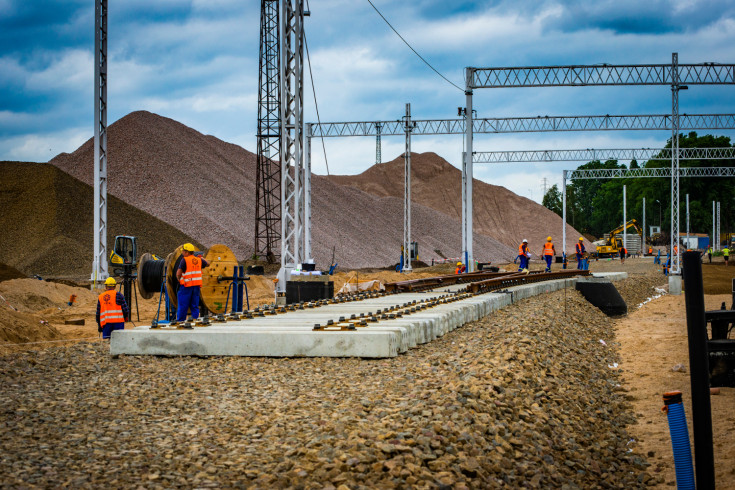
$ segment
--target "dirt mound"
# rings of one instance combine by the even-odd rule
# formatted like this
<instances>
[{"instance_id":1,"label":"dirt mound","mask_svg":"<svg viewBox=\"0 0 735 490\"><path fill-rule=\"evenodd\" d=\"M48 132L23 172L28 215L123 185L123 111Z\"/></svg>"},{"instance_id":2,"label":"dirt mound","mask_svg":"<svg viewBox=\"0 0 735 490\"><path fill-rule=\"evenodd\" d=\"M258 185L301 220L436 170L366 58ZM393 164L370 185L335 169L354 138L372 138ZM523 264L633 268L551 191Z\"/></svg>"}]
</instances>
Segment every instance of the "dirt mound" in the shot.
<instances>
[{"instance_id":1,"label":"dirt mound","mask_svg":"<svg viewBox=\"0 0 735 490\"><path fill-rule=\"evenodd\" d=\"M0 347L4 344L11 344L49 340L55 340L62 337L58 330L44 321L36 315L13 311L4 304L0 303Z\"/></svg>"},{"instance_id":2,"label":"dirt mound","mask_svg":"<svg viewBox=\"0 0 735 490\"><path fill-rule=\"evenodd\" d=\"M227 244L241 261L253 255L256 157L253 153L210 136L206 136L171 119L140 110L124 117L108 127L108 192L174 226L207 246L217 243ZM401 196L381 196L336 184L332 180L314 175L312 182L312 237L314 257L321 268L330 264L333 248L341 267L354 268L384 266L398 261L402 239L403 205ZM424 251L439 249L455 256L459 255L461 237L459 220L439 209L416 203L412 209L412 236ZM91 139L73 153L60 155L49 162L85 182L92 183L93 143ZM486 236L476 235L475 240L476 255L484 261L512 257L515 251ZM431 259L427 254L422 260Z\"/></svg>"},{"instance_id":3,"label":"dirt mound","mask_svg":"<svg viewBox=\"0 0 735 490\"><path fill-rule=\"evenodd\" d=\"M0 282L9 280L13 279L22 278L26 277L26 275L14 268L5 264L0 263Z\"/></svg>"},{"instance_id":4,"label":"dirt mound","mask_svg":"<svg viewBox=\"0 0 735 490\"><path fill-rule=\"evenodd\" d=\"M511 248L514 254L521 240L525 238L530 241L532 254L538 254L547 235L554 237L557 251L561 253L561 218L550 210L524 197L519 196L505 188L473 180L473 220L474 232L494 239ZM441 212L459 221L462 213L461 196L461 172L435 153L412 153L411 181L413 202ZM395 178L403 175L404 160L402 156L389 162L375 165L359 175L326 177L329 181L345 186L350 186L381 197L403 197L403 178ZM580 233L567 224L567 252L572 253ZM584 242L589 250L591 243Z\"/></svg>"},{"instance_id":5,"label":"dirt mound","mask_svg":"<svg viewBox=\"0 0 735 490\"><path fill-rule=\"evenodd\" d=\"M54 282L50 282L34 279L14 279L0 284L0 294L14 307L21 312L43 313L47 309L57 310L66 306L70 299L71 295L76 295L75 302L87 302L96 300L97 295L88 289L74 287Z\"/></svg>"},{"instance_id":6,"label":"dirt mound","mask_svg":"<svg viewBox=\"0 0 735 490\"><path fill-rule=\"evenodd\" d=\"M0 261L28 275L79 277L88 277L92 268L93 250L93 188L51 165L38 163L0 162L0 206L4 210L0 217L0 228L4 229L0 237ZM112 249L115 235L134 235L139 237L139 246L145 251L166 255L179 245L193 239L172 226L110 195L108 201L108 250Z\"/></svg>"}]
</instances>

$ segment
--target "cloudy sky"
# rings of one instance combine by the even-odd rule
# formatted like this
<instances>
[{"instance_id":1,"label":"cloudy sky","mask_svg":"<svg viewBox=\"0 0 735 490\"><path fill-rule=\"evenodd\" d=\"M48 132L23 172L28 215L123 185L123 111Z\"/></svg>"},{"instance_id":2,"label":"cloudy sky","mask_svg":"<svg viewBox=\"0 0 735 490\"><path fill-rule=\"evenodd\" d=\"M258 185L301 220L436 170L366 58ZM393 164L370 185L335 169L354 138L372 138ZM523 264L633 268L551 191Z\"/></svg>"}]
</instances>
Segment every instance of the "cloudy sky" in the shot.
<instances>
[{"instance_id":1,"label":"cloudy sky","mask_svg":"<svg viewBox=\"0 0 735 490\"><path fill-rule=\"evenodd\" d=\"M465 66L485 67L609 63L614 64L671 63L671 52L678 52L680 63L735 62L735 2L716 0L519 0L475 1L418 0L408 1L372 0L382 13L417 51L454 84L462 86ZM248 0L109 0L109 67L108 98L110 123L135 110L147 110L175 119L198 130L253 151L255 147L260 2ZM93 80L94 0L0 0L0 160L47 161L60 152L71 152L93 135ZM462 92L435 74L407 48L365 0L309 0L306 30L321 121L366 121L401 118L409 101L415 119L454 118L465 100ZM475 107L480 118L549 115L660 114L671 113L671 93L669 87L590 87L580 88L475 90ZM476 151L528 149L635 148L664 146L670 132L590 132L477 136ZM562 169L576 167L578 163L476 165L475 176L540 202L544 177L549 184L560 182ZM326 139L329 172L333 174L355 174L375 163L374 138ZM722 87L692 87L680 96L681 113L735 113L735 89ZM463 142L459 136L416 137L412 141L413 152L434 151L458 166ZM403 152L403 137L384 137L383 160L391 160ZM314 173L327 173L320 143L313 146ZM311 86L307 79L306 121L316 121ZM735 136L731 130L717 133Z\"/></svg>"}]
</instances>

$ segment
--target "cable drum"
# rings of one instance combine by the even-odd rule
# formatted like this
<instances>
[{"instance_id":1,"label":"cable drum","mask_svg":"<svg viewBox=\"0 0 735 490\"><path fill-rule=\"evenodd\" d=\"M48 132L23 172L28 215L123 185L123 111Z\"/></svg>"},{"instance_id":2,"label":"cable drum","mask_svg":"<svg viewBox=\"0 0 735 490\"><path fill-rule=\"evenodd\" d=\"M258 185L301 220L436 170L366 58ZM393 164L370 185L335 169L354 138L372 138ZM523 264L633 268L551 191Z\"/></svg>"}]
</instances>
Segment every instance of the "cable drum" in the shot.
<instances>
[{"instance_id":1,"label":"cable drum","mask_svg":"<svg viewBox=\"0 0 735 490\"><path fill-rule=\"evenodd\" d=\"M144 253L141 257L138 263L137 276L137 283L141 296L145 299L149 299L160 292L163 275L165 261L154 259L150 253Z\"/></svg>"}]
</instances>

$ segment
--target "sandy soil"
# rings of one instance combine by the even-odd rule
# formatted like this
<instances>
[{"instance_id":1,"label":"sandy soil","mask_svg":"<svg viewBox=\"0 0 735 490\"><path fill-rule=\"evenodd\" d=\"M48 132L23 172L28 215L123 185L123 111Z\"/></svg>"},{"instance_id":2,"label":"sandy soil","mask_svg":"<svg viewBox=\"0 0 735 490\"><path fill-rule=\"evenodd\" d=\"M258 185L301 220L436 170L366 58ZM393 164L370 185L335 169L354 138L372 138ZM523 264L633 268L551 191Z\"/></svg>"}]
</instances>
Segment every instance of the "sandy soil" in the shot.
<instances>
[{"instance_id":1,"label":"sandy soil","mask_svg":"<svg viewBox=\"0 0 735 490\"><path fill-rule=\"evenodd\" d=\"M658 485L662 488L675 486L675 471L667 418L661 410L663 405L662 393L677 390L682 391L692 447L693 443L688 346L684 295L676 296L665 295L654 300L615 323L623 361L620 365L637 418L637 423L629 429L636 441L633 450L645 456L652 465L650 473L663 475L665 483ZM735 445L732 438L735 433L735 388L720 388L720 394L711 397L716 482L718 488L735 488ZM731 300L731 295L705 295L706 309L718 309L724 300L729 308ZM686 366L684 371L672 370L677 365Z\"/></svg>"}]
</instances>

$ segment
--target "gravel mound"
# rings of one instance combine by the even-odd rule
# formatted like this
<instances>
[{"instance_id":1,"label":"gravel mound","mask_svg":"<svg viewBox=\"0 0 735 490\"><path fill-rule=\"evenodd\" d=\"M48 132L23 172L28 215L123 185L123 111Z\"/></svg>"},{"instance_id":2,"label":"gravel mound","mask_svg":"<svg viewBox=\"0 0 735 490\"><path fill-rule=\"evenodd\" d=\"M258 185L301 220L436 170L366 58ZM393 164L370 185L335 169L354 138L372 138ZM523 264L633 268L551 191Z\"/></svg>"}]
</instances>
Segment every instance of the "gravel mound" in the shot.
<instances>
[{"instance_id":1,"label":"gravel mound","mask_svg":"<svg viewBox=\"0 0 735 490\"><path fill-rule=\"evenodd\" d=\"M424 487L458 488L493 487L637 488L652 480L644 460L628 450L627 425L634 421L631 407L624 397L619 371L607 367L620 359L609 319L570 288L521 301L397 358L381 360L305 358L282 359L109 357L106 345L91 344L4 356L0 365L1 474L7 486L127 487L131 486L349 488Z\"/></svg>"},{"instance_id":2,"label":"gravel mound","mask_svg":"<svg viewBox=\"0 0 735 490\"><path fill-rule=\"evenodd\" d=\"M40 163L0 162L0 227L0 261L28 275L76 278L89 276L92 269L93 251L93 188L51 165ZM108 196L108 251L112 250L115 235L137 235L140 247L145 251L165 256L176 247L193 239L177 229L113 196Z\"/></svg>"}]
</instances>

